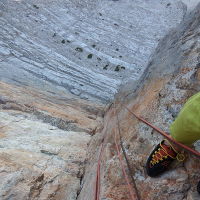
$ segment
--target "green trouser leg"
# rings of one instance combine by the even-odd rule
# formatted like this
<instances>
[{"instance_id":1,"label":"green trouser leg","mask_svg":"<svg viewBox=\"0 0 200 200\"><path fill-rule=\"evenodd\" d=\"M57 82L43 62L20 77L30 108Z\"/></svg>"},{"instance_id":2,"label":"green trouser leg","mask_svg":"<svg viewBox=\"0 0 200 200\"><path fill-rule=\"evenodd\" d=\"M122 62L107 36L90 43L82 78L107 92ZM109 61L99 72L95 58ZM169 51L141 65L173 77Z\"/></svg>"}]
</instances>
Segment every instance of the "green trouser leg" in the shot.
<instances>
[{"instance_id":1,"label":"green trouser leg","mask_svg":"<svg viewBox=\"0 0 200 200\"><path fill-rule=\"evenodd\" d=\"M187 101L177 117L170 127L170 133L173 139L183 144L190 146L196 141L200 139L200 92L193 96Z\"/></svg>"}]
</instances>

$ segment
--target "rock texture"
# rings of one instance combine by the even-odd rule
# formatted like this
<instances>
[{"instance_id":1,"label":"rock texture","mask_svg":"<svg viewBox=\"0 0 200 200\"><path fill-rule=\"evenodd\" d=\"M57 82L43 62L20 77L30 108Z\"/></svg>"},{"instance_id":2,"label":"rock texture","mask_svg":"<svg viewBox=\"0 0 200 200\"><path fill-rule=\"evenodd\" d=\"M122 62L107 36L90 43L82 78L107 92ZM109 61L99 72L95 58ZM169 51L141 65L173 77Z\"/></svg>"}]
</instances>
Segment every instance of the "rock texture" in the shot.
<instances>
[{"instance_id":1,"label":"rock texture","mask_svg":"<svg viewBox=\"0 0 200 200\"><path fill-rule=\"evenodd\" d=\"M76 0L60 0L56 1L50 0L46 1L40 0L1 0L0 5L0 60L1 62L0 75L1 80L7 81L16 84L27 85L36 87L40 89L46 86L47 83L51 83L50 89L55 90L59 89L67 90L83 99L90 99L106 103L111 100L122 82L123 77L125 77L125 82L131 79L136 80L141 76L148 62L149 57L154 50L160 40L169 30L177 25L182 19L187 8L180 2L176 0L159 0L154 3L150 1L136 0L115 1L109 0L86 0L82 1Z\"/></svg>"},{"instance_id":2,"label":"rock texture","mask_svg":"<svg viewBox=\"0 0 200 200\"><path fill-rule=\"evenodd\" d=\"M80 200L85 199L92 199L94 194L88 190L95 185L96 177L97 161L99 157L100 148L96 150L95 146L100 146L104 137L105 149L103 153L101 168L101 189L100 193L101 199L114 200L130 199L129 193L122 172L114 143L115 133L117 129L116 118L118 114L120 124L121 140L121 144L127 158L124 162L130 164L126 168L128 173L135 181L140 200L198 200L200 197L196 190L196 186L200 178L199 172L200 164L200 160L195 157L188 154L186 162L182 163L175 163L171 170L164 174L156 178L151 178L147 176L145 169L146 160L149 154L157 143L161 141L162 137L150 128L132 116L121 104L122 103L130 109L150 122L165 131L169 133L169 127L171 123L175 118L186 100L192 95L200 91L200 72L199 68L200 64L200 48L199 44L200 36L200 5L190 14L189 14L181 24L176 29L172 31L161 41L144 74L141 78L138 84L129 84L123 87L121 91L116 97L116 109L112 106L105 116L104 129L102 133L94 136L89 148L88 157L91 160L88 163L82 191L79 197ZM198 142L194 146L199 151ZM120 144L119 136L117 133L117 140Z\"/></svg>"},{"instance_id":3,"label":"rock texture","mask_svg":"<svg viewBox=\"0 0 200 200\"><path fill-rule=\"evenodd\" d=\"M3 200L13 199L11 200L42 199L64 199L75 200L80 191L81 181L84 174L84 168L86 160L86 151L92 135L98 130L101 123L102 112L103 108L99 105L92 104L85 101L74 98L68 94L63 94L60 96L46 92L38 91L33 88L15 86L0 82L0 139L0 199Z\"/></svg>"},{"instance_id":4,"label":"rock texture","mask_svg":"<svg viewBox=\"0 0 200 200\"><path fill-rule=\"evenodd\" d=\"M182 0L183 3L187 5L187 11L189 12L193 10L198 4L199 2L199 0Z\"/></svg>"},{"instance_id":5,"label":"rock texture","mask_svg":"<svg viewBox=\"0 0 200 200\"><path fill-rule=\"evenodd\" d=\"M195 185L199 178L198 170L200 166L200 161L189 156L188 161L184 164L179 165L163 176L153 180L146 176L144 166L148 154L161 137L132 117L119 103L122 102L130 108L164 130L168 130L169 125L176 116L182 105L188 97L199 90L200 73L199 68L200 5L193 13L186 12L186 5L176 0L158 0L154 2L147 0L101 0L72 0L12 0L1 0L0 5L0 177L0 200L92 200L94 195L97 161L102 140L106 146L103 155L101 173L101 199L108 200L121 200L130 199L119 164L114 144L114 135L116 128L116 116L119 115L122 138L122 144L130 166L130 174L135 180L139 194L141 200L162 200L195 200L199 198L195 190ZM121 88L115 99L117 106L117 110L107 104ZM192 5L187 2L190 11L195 6L197 1L191 0ZM179 27L172 31L160 42L161 38L172 28ZM151 62L149 63L150 55L155 49L159 43ZM185 20L180 26L179 24L185 16Z\"/></svg>"}]
</instances>

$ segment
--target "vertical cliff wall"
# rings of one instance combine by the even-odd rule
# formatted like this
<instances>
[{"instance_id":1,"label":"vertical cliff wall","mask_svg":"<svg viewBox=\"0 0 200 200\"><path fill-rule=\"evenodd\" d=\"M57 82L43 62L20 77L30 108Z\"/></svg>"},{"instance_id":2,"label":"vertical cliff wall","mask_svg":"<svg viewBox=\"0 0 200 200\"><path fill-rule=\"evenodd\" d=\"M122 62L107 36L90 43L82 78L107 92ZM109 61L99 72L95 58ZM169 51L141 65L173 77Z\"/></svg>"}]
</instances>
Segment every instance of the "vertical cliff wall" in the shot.
<instances>
[{"instance_id":1,"label":"vertical cliff wall","mask_svg":"<svg viewBox=\"0 0 200 200\"><path fill-rule=\"evenodd\" d=\"M178 1L157 1L155 5L148 1L140 0L136 1L128 0L124 1L74 0L0 0L0 117L0 199L5 200L10 199L14 200L25 199L62 199L72 200L77 199L80 192L86 160L86 152L92 136L101 129L105 105L112 100L122 81L124 75L132 79L139 79L148 62L149 56L165 33L171 28L176 26L183 18L187 8Z\"/></svg>"},{"instance_id":2,"label":"vertical cliff wall","mask_svg":"<svg viewBox=\"0 0 200 200\"><path fill-rule=\"evenodd\" d=\"M125 180L121 169L114 142L115 138L114 134L117 129L116 116L115 111L119 117L121 136L121 143L127 158L130 168L126 168L130 175L135 181L140 200L196 200L200 198L196 190L196 185L200 178L199 170L200 166L200 160L188 154L186 162L182 163L175 163L171 170L164 174L156 178L151 178L147 176L145 169L146 159L153 148L162 138L159 134L132 116L121 104L121 103L136 113L149 121L163 130L169 133L169 126L175 118L186 100L192 95L199 91L200 87L200 23L200 4L192 13L188 15L182 23L175 29L170 32L159 44L144 74L138 83L130 83L123 87L117 96L115 100L117 106L116 110L112 105L106 114L104 121L104 128L102 132L95 135L92 139L88 153L88 163L82 191L78 199L92 199L93 189L91 193L91 189L95 187L97 163L99 157L102 141L105 141L105 149L103 153L101 164L101 176L100 180L101 186L100 195L101 199L118 200L130 199ZM199 149L198 143L194 145L197 150ZM119 136L117 136L119 144Z\"/></svg>"},{"instance_id":3,"label":"vertical cliff wall","mask_svg":"<svg viewBox=\"0 0 200 200\"><path fill-rule=\"evenodd\" d=\"M199 24L200 20L199 7L190 15L186 17L186 6L181 1L171 0L158 0L154 2L147 0L101 0L56 0L0 0L0 159L0 200L92 200L94 196L96 170L100 147L103 141L105 145L102 159L101 176L101 199L130 199L127 190L116 153L113 136L116 128L116 112L119 116L122 138L122 142L130 167L131 176L135 179L139 195L141 200L162 199L199 199L194 189L198 178L199 161L189 157L187 162L183 165L179 165L167 174L156 179L151 179L146 176L144 166L147 157L153 146L162 138L131 116L119 103L122 102L130 108L164 130L168 130L169 126L188 97L199 90ZM115 98L117 109L107 105L114 97L118 93ZM197 1L191 0L186 2L191 10L195 6ZM156 51L149 64L150 56L157 46ZM186 20L178 27L184 16ZM176 27L161 41L162 37Z\"/></svg>"},{"instance_id":4,"label":"vertical cliff wall","mask_svg":"<svg viewBox=\"0 0 200 200\"><path fill-rule=\"evenodd\" d=\"M130 0L120 1L105 0L101 1L97 0L56 0L1 0L0 5L0 60L1 64L0 73L0 79L15 84L22 85L27 85L41 89L56 91L58 90L67 91L77 96L82 99L91 100L102 103L107 103L112 100L125 75L127 81L130 79L135 80L139 79L148 62L149 57L161 38L172 28L176 26L184 17L186 10L186 6L177 0L169 0L165 1L159 0L155 2L139 0L135 1Z\"/></svg>"},{"instance_id":5,"label":"vertical cliff wall","mask_svg":"<svg viewBox=\"0 0 200 200\"><path fill-rule=\"evenodd\" d=\"M103 107L76 98L67 94L62 93L58 94L35 90L36 89L26 86L22 87L1 82L0 83L0 152L0 199L3 200L13 199L11 200L40 199L76 199L79 193L81 181L84 173L84 168L86 160L86 152L92 135L100 128L102 116Z\"/></svg>"}]
</instances>

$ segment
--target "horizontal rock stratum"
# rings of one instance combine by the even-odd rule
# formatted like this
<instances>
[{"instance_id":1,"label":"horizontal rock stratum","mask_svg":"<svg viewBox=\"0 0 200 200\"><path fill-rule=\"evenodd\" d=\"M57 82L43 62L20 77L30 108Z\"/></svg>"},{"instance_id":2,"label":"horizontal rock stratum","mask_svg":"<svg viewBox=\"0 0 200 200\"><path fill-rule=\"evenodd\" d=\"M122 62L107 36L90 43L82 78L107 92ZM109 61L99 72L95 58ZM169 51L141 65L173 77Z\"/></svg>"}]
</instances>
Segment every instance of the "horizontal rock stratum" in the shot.
<instances>
[{"instance_id":1,"label":"horizontal rock stratum","mask_svg":"<svg viewBox=\"0 0 200 200\"><path fill-rule=\"evenodd\" d=\"M185 164L176 166L166 174L156 179L147 177L144 167L146 159L153 146L161 140L161 136L131 117L131 115L120 105L121 101L132 110L167 132L170 124L177 115L184 102L193 94L199 90L200 73L199 68L200 6L190 13L197 4L197 0L180 1L176 0L160 0L156 1L144 0L26 0L0 0L0 200L94 200L97 164L102 143L105 145L101 162L100 191L100 200L129 200L130 198L121 169L114 144L114 132L116 128L116 114L120 117L121 143L127 155L127 160L130 166L126 169L135 181L140 200L195 200L199 199L196 189L196 184L200 177L199 173L200 161L190 156ZM117 110L113 109L112 101L116 102ZM194 147L199 148L198 142Z\"/></svg>"},{"instance_id":2,"label":"horizontal rock stratum","mask_svg":"<svg viewBox=\"0 0 200 200\"><path fill-rule=\"evenodd\" d=\"M86 172L83 182L83 188L78 200L93 199L93 194L90 190L96 182L97 161L99 160L99 154L101 147L102 141L104 141L105 148L102 154L100 186L100 199L113 200L131 200L130 195L120 164L115 145L115 132L117 135L118 144L121 144L121 154L127 156L123 160L125 164L130 183L134 187L134 182L140 200L199 200L200 196L196 191L197 184L200 180L200 176L199 172L200 166L200 159L190 154L186 154L187 158L184 163L175 162L169 171L156 178L149 178L144 167L151 150L164 138L151 128L147 126L130 114L124 106L126 106L132 111L166 132L169 132L169 127L176 117L184 103L194 94L200 91L200 3L193 12L187 15L182 23L175 29L170 31L166 36L159 44L148 66L140 80L136 83L130 83L124 86L115 99L116 110L112 103L104 118L104 130L99 134L97 133L92 139L88 153L89 162L87 163ZM200 150L199 141L194 144L195 150ZM117 116L119 120L120 136L118 133Z\"/></svg>"},{"instance_id":3,"label":"horizontal rock stratum","mask_svg":"<svg viewBox=\"0 0 200 200\"><path fill-rule=\"evenodd\" d=\"M105 0L101 1L97 0L86 0L82 1L74 0L25 0L1 0L0 5L0 59L1 63L0 74L2 80L11 82L15 84L27 85L36 87L40 89L48 86L45 85L51 84L51 90L64 89L84 99L92 99L96 101L105 102L112 100L122 81L138 80L147 65L150 55L155 49L159 41L169 30L177 25L182 19L187 8L180 2L176 0L172 1L169 0L165 1L159 0L155 2L139 0L135 1L130 0L120 1Z\"/></svg>"}]
</instances>

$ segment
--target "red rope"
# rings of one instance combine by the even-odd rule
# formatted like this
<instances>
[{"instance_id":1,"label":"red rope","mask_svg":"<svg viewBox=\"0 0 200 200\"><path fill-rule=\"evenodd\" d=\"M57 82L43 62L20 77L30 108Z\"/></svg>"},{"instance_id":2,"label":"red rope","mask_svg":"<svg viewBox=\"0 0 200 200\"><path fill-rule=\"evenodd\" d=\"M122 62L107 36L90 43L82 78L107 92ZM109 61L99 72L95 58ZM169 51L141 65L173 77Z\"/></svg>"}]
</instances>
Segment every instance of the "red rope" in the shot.
<instances>
[{"instance_id":1,"label":"red rope","mask_svg":"<svg viewBox=\"0 0 200 200\"><path fill-rule=\"evenodd\" d=\"M138 119L152 128L158 132L166 138L175 144L184 149L190 153L191 153L199 158L200 158L200 153L197 151L179 142L178 142L175 140L173 138L163 131L150 123L133 112L127 107L123 105L121 106L123 106L134 116Z\"/></svg>"},{"instance_id":2,"label":"red rope","mask_svg":"<svg viewBox=\"0 0 200 200\"><path fill-rule=\"evenodd\" d=\"M117 145L117 141L116 130L114 131L115 141L115 145L117 150L119 161L120 159L120 166L121 168L126 181L127 185L130 195L131 199L129 200L139 200L138 196L137 195L137 191L135 195L133 191L133 190L129 181L128 175L127 175L124 164L122 156L120 153L120 149L118 143ZM101 167L101 162L103 154L103 152L105 148L105 134L104 137L103 145L102 143L101 146L98 160L96 174L95 192L95 200L100 200L100 187L101 181L100 183ZM118 125L118 132L119 130L119 123ZM115 116L116 114L116 108L115 110ZM116 118L118 121L117 115ZM104 130L106 131L106 129ZM108 132L104 132L106 133Z\"/></svg>"},{"instance_id":3,"label":"red rope","mask_svg":"<svg viewBox=\"0 0 200 200\"><path fill-rule=\"evenodd\" d=\"M114 133L115 139L115 144L117 151L118 157L120 162L120 166L121 168L126 181L127 187L128 188L131 200L139 200L138 194L137 192L137 188L135 188L135 192L133 192L133 189L131 185L127 174L125 168L125 164L124 164L122 156L120 152L120 148L117 142L117 136L116 131L117 133L116 129L118 129L118 134L121 141L120 130L120 128L118 114L116 114L116 105L114 102L115 111L116 121L116 125L117 125Z\"/></svg>"},{"instance_id":4,"label":"red rope","mask_svg":"<svg viewBox=\"0 0 200 200\"><path fill-rule=\"evenodd\" d=\"M95 195L94 199L96 200L100 200L100 183L101 167L101 162L103 154L103 152L105 148L105 137L107 136L107 132L104 133L103 139L103 143L101 144L100 151L98 159L96 174L95 190ZM107 130L108 122L105 129L105 132L106 130Z\"/></svg>"},{"instance_id":5,"label":"red rope","mask_svg":"<svg viewBox=\"0 0 200 200\"><path fill-rule=\"evenodd\" d=\"M101 162L102 154L104 149L104 145L102 143L101 147L98 161L97 168L96 178L95 191L95 200L99 200L100 192L100 174Z\"/></svg>"},{"instance_id":6,"label":"red rope","mask_svg":"<svg viewBox=\"0 0 200 200\"><path fill-rule=\"evenodd\" d=\"M130 194L131 200L136 200L137 198L137 196L136 198L134 193L133 193L131 185L130 185L128 177L126 173L125 168L122 157L120 153L119 147L116 140L116 135L115 138L115 143L118 155L118 157L120 161L120 165L124 176L126 181L127 186Z\"/></svg>"},{"instance_id":7,"label":"red rope","mask_svg":"<svg viewBox=\"0 0 200 200\"><path fill-rule=\"evenodd\" d=\"M134 194L133 190L129 181L129 179L125 169L125 167L122 157L120 153L119 146L117 143L116 129L115 132L115 145L117 150L118 156L120 162L120 166L121 168L126 181L127 186L130 194L131 200L138 200L137 196Z\"/></svg>"},{"instance_id":8,"label":"red rope","mask_svg":"<svg viewBox=\"0 0 200 200\"><path fill-rule=\"evenodd\" d=\"M169 135L157 127L153 125L149 122L133 112L127 106L121 105L123 106L135 117L158 132L170 141L182 148L191 153L199 158L200 158L200 152L197 151L175 140ZM117 141L116 130L114 131L115 137L115 144L120 162L120 166L121 168L127 184L128 189L130 194L131 200L138 200L138 196L133 192L128 176L126 172L122 156L120 153L120 149L118 143L117 145ZM101 144L100 152L98 160L96 176L95 193L95 200L100 200L100 177L101 163L103 152L105 148L105 137L104 135L104 140L102 146ZM115 109L115 116L116 114L116 107ZM119 123L118 125L118 130L119 128Z\"/></svg>"}]
</instances>

